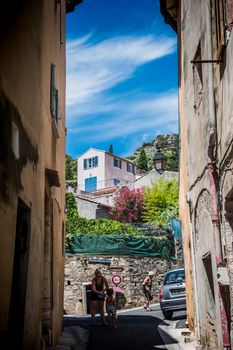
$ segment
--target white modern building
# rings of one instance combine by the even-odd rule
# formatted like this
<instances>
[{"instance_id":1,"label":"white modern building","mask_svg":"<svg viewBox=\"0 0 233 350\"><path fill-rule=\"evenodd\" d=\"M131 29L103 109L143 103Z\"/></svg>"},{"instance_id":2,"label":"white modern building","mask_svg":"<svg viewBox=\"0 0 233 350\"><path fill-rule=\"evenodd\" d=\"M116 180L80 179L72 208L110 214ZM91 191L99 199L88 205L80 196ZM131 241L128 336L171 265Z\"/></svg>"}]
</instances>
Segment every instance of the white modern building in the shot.
<instances>
[{"instance_id":1,"label":"white modern building","mask_svg":"<svg viewBox=\"0 0 233 350\"><path fill-rule=\"evenodd\" d=\"M137 179L138 169L136 165L129 161L106 151L90 148L81 156L77 158L78 166L78 181L77 192L94 192L100 190L107 189L118 186L127 186Z\"/></svg>"}]
</instances>

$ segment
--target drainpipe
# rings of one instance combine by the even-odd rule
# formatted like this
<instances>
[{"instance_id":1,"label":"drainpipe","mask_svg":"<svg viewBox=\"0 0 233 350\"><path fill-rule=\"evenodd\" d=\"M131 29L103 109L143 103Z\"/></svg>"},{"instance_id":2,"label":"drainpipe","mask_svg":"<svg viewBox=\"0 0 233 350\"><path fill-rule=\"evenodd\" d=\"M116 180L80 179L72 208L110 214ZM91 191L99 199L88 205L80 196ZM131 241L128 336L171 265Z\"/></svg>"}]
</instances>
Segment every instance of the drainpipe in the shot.
<instances>
[{"instance_id":1,"label":"drainpipe","mask_svg":"<svg viewBox=\"0 0 233 350\"><path fill-rule=\"evenodd\" d=\"M199 307L198 300L197 285L197 281L195 256L193 238L193 234L192 223L190 223L190 235L191 251L191 255L193 270L194 289L194 293L196 308L196 313L197 331L197 341L199 345L201 344L200 333L200 324Z\"/></svg>"},{"instance_id":2,"label":"drainpipe","mask_svg":"<svg viewBox=\"0 0 233 350\"><path fill-rule=\"evenodd\" d=\"M216 115L214 94L213 71L213 65L208 63L208 84L209 96L208 94L209 102L209 129L208 154L210 159L210 163L208 165L208 171L210 184L211 202L211 218L212 220L215 249L216 260L217 268L222 262L222 255L220 229L218 206L218 176L215 162L216 158L217 133L216 122ZM224 349L231 349L229 332L228 327L228 323L226 310L224 304L224 292L223 287L219 286L218 292L220 308L220 312L222 333L222 338ZM211 9L208 2L206 0L206 28L207 50L207 55L208 59L212 58L213 51L212 44L212 31L211 27L212 21L212 16Z\"/></svg>"},{"instance_id":3,"label":"drainpipe","mask_svg":"<svg viewBox=\"0 0 233 350\"><path fill-rule=\"evenodd\" d=\"M198 286L197 282L196 263L196 259L194 245L194 241L192 223L192 212L191 214L192 209L191 207L192 205L191 200L190 193L187 193L186 197L189 205L190 211L190 240L191 254L192 268L194 287L194 294L196 310L196 316L197 328L196 326L197 334L197 340L198 344L201 344L200 335L200 321L199 310L198 295L197 290Z\"/></svg>"},{"instance_id":4,"label":"drainpipe","mask_svg":"<svg viewBox=\"0 0 233 350\"><path fill-rule=\"evenodd\" d=\"M214 94L213 71L213 64L209 63L208 66L208 87L209 95L208 93L209 107L209 123L208 134L209 132L208 139L209 137L208 146L208 154L211 160L211 161L215 160L215 153L217 136L216 127L215 103L214 98ZM206 21L206 37L208 45L207 46L207 55L208 59L212 59L212 31L211 27L212 19L211 8L208 6L210 6L206 0L206 12L207 16Z\"/></svg>"}]
</instances>

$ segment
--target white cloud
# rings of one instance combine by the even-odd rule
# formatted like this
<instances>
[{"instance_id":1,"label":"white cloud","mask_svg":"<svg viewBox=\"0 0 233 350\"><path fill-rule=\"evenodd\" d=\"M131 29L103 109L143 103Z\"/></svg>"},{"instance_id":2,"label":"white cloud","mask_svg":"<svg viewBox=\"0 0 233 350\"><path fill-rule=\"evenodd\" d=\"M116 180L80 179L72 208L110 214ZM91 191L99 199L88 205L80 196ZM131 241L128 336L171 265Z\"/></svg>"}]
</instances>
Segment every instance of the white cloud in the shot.
<instances>
[{"instance_id":1,"label":"white cloud","mask_svg":"<svg viewBox=\"0 0 233 350\"><path fill-rule=\"evenodd\" d=\"M119 138L125 139L125 153L141 142L148 139L148 135L153 137L157 131L163 130L167 132L177 132L177 119L178 112L177 91L169 91L165 93L158 94L132 90L127 93L121 93L111 89L133 77L140 66L172 53L176 50L176 39L164 38L158 38L152 35L138 37L134 36L122 36L94 43L92 33L76 40L68 41L67 46L67 118L68 136L80 144L84 144L88 147L96 143L112 140Z\"/></svg>"},{"instance_id":2,"label":"white cloud","mask_svg":"<svg viewBox=\"0 0 233 350\"><path fill-rule=\"evenodd\" d=\"M72 41L68 41L67 46L67 105L75 107L78 104L89 103L101 93L132 77L138 67L153 60L157 59L174 52L176 48L176 43L175 39L167 38L157 38L152 35L138 37L134 36L121 36L101 41L96 43L91 41L92 36L89 34L84 37Z\"/></svg>"},{"instance_id":3,"label":"white cloud","mask_svg":"<svg viewBox=\"0 0 233 350\"><path fill-rule=\"evenodd\" d=\"M79 120L79 125L76 127L68 129L70 134L86 135L90 135L93 142L103 141L121 137L126 137L139 132L144 133L153 130L163 129L170 130L170 132L177 132L178 101L177 92L172 91L165 94L155 95L140 94L141 98L137 95L132 94L131 98L124 99L124 98L118 100L111 104L111 107L108 113L94 123L83 120ZM98 106L97 104L97 111L99 114Z\"/></svg>"}]
</instances>

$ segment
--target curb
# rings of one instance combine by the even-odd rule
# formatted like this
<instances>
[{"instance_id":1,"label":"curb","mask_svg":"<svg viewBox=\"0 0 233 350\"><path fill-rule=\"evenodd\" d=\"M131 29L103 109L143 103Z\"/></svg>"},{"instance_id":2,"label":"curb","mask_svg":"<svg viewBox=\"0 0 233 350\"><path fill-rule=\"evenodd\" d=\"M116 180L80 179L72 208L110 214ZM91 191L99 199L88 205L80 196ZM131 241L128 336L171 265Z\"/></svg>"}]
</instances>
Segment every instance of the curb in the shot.
<instances>
[{"instance_id":1,"label":"curb","mask_svg":"<svg viewBox=\"0 0 233 350\"><path fill-rule=\"evenodd\" d=\"M168 326L163 320L158 326L158 331L164 343L165 347L169 350L182 350L182 348L177 341L177 340L170 335L168 329L170 328L174 329L175 327ZM176 321L174 325L176 325L177 322Z\"/></svg>"},{"instance_id":2,"label":"curb","mask_svg":"<svg viewBox=\"0 0 233 350\"><path fill-rule=\"evenodd\" d=\"M196 350L198 349L198 345L195 339L195 337L193 333L190 337L190 341L186 341L185 338L186 338L184 334L181 334L187 332L187 328L176 328L178 321L170 321L164 320L159 324L158 329L160 336L165 344L165 347L169 350Z\"/></svg>"},{"instance_id":3,"label":"curb","mask_svg":"<svg viewBox=\"0 0 233 350\"><path fill-rule=\"evenodd\" d=\"M85 350L87 349L87 345L89 338L90 334L89 331L81 327L77 326L66 326L68 327L64 327L63 331L59 339L59 341L57 345L53 348L51 349L56 350Z\"/></svg>"}]
</instances>

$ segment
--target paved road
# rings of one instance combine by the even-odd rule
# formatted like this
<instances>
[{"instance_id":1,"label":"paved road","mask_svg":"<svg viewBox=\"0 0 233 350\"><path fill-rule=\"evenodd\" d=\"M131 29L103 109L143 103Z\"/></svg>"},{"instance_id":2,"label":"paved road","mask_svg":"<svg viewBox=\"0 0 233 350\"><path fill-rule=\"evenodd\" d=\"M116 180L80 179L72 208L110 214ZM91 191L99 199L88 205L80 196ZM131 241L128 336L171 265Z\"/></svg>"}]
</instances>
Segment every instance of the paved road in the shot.
<instances>
[{"instance_id":1,"label":"paved road","mask_svg":"<svg viewBox=\"0 0 233 350\"><path fill-rule=\"evenodd\" d=\"M97 327L91 327L90 323L91 323L90 317L74 318L65 318L65 325L77 325L86 328L90 331L90 337L87 350L153 350L158 349L164 350L166 348L158 332L157 327L164 319L162 314L158 306L154 306L152 311L145 311L144 309L140 309L118 313L118 329L111 329L102 326L98 318L99 323Z\"/></svg>"}]
</instances>

